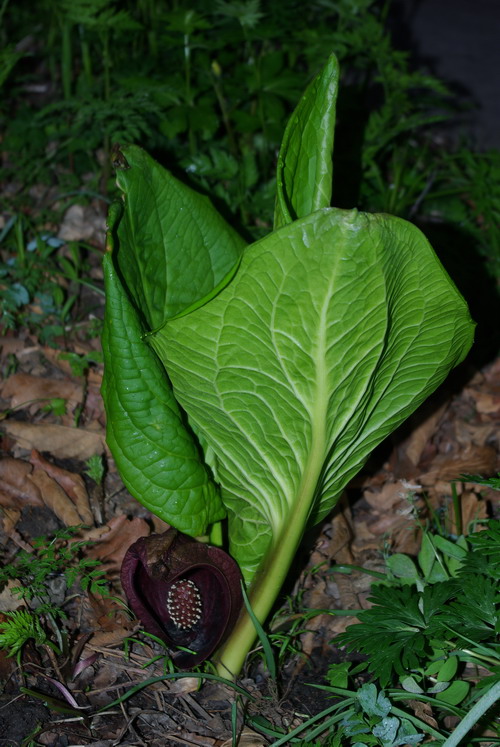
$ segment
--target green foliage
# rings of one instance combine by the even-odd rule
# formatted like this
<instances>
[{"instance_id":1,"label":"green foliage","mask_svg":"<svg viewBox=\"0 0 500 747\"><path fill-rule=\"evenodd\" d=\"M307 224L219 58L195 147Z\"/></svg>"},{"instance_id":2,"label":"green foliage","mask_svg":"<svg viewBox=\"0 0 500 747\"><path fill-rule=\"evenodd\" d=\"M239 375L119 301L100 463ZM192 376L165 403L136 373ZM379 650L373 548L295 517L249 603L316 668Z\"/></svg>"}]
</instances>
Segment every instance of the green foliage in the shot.
<instances>
[{"instance_id":1,"label":"green foliage","mask_svg":"<svg viewBox=\"0 0 500 747\"><path fill-rule=\"evenodd\" d=\"M373 683L361 685L357 690L341 688L335 685L326 686L314 684L310 686L335 696L336 705L329 707L274 743L277 747L286 744L298 744L304 747L342 747L347 744L351 747L362 747L366 745L377 745L381 747L397 747L401 745L417 745L430 734L442 741L442 734L431 728L422 720L395 706L391 694L378 689ZM297 742L295 738L298 733L309 734L308 738ZM322 734L322 739L316 743L312 738ZM275 731L271 736L278 736Z\"/></svg>"},{"instance_id":2,"label":"green foliage","mask_svg":"<svg viewBox=\"0 0 500 747\"><path fill-rule=\"evenodd\" d=\"M464 303L418 229L394 217L330 208L333 134L338 77L337 61L332 57L309 87L286 128L278 160L275 230L243 250L243 242L207 200L185 186L134 145L114 152L118 183L125 197L110 209L108 249L104 262L107 302L103 346L106 366L103 393L107 411L108 441L128 489L145 505L181 531L198 535L227 514L230 549L250 587L250 604L260 622L266 617L306 528L326 515L375 445L397 426L443 379L449 369L463 358L471 343L473 326ZM236 659L224 665L237 672L243 650L241 629ZM244 637L249 646L255 627L246 616Z\"/></svg>"},{"instance_id":3,"label":"green foliage","mask_svg":"<svg viewBox=\"0 0 500 747\"><path fill-rule=\"evenodd\" d=\"M26 610L8 611L4 613L8 619L0 622L0 648L6 650L9 657L18 654L23 646L29 639L33 639L36 645L41 645L47 642L47 636L41 625L39 617L35 614Z\"/></svg>"},{"instance_id":4,"label":"green foliage","mask_svg":"<svg viewBox=\"0 0 500 747\"><path fill-rule=\"evenodd\" d=\"M500 278L500 151L492 150L478 154L463 144L456 152L444 152L440 161L436 166L436 180L421 207L422 216L432 216L432 220L440 220L462 231L468 240L486 260L486 267L491 276Z\"/></svg>"},{"instance_id":5,"label":"green foliage","mask_svg":"<svg viewBox=\"0 0 500 747\"><path fill-rule=\"evenodd\" d=\"M453 682L459 662L472 661L491 670L493 677L483 681L482 686L500 677L500 651L497 641L500 624L500 598L497 590L500 577L500 521L490 520L485 531L471 535L468 539L468 550L461 555L460 565L454 569L454 578L430 574L409 585L407 578L393 579L389 585L373 584L371 598L374 606L357 614L361 624L349 627L337 640L347 645L350 650L356 650L367 654L370 670L384 687L392 681L394 672L399 678L405 689L415 692L434 692L443 702L458 703L468 694L467 683ZM434 686L424 684L430 678L437 677Z\"/></svg>"},{"instance_id":6,"label":"green foliage","mask_svg":"<svg viewBox=\"0 0 500 747\"><path fill-rule=\"evenodd\" d=\"M19 551L12 562L0 568L0 587L10 580L18 580L21 584L10 591L26 603L36 603L38 609L56 616L65 616L63 610L52 604L50 596L50 581L57 577L65 579L66 586L69 590L77 581L82 589L103 595L107 594L105 573L99 560L81 557L81 550L93 543L73 539L82 527L76 526L58 530L52 539L40 537L33 541L34 552Z\"/></svg>"},{"instance_id":7,"label":"green foliage","mask_svg":"<svg viewBox=\"0 0 500 747\"><path fill-rule=\"evenodd\" d=\"M59 530L51 539L40 537L33 541L34 552L19 551L12 562L0 566L0 589L9 582L16 581L20 584L10 588L10 593L22 600L27 608L5 613L8 619L0 624L0 648L5 648L9 656L16 655L20 658L22 648L28 639L33 639L36 645L45 645L60 655L65 648L64 635L58 628L56 621L67 617L62 605L68 592L78 585L81 590L109 597L107 581L100 561L82 556L82 550L93 543L74 539L83 526L74 526ZM56 637L59 645L53 643L46 632L48 625Z\"/></svg>"},{"instance_id":8,"label":"green foliage","mask_svg":"<svg viewBox=\"0 0 500 747\"><path fill-rule=\"evenodd\" d=\"M104 477L105 471L105 467L103 457L97 454L92 456L87 460L86 464L87 468L85 472L91 479L98 484L102 484L101 483Z\"/></svg>"},{"instance_id":9,"label":"green foliage","mask_svg":"<svg viewBox=\"0 0 500 747\"><path fill-rule=\"evenodd\" d=\"M54 344L54 338L64 336L71 312L77 300L81 284L93 285L85 278L89 269L83 248L71 241L68 245L63 241L46 233L37 234L28 243L25 238L26 229L25 222L20 215L15 215L4 229L0 238L0 298L2 309L0 323L4 329L17 329L22 326L37 332L41 341L50 344Z\"/></svg>"},{"instance_id":10,"label":"green foliage","mask_svg":"<svg viewBox=\"0 0 500 747\"><path fill-rule=\"evenodd\" d=\"M496 490L500 490L500 473L498 473L496 477L484 478L479 475L461 475L461 480L467 482L471 482L489 487Z\"/></svg>"},{"instance_id":11,"label":"green foliage","mask_svg":"<svg viewBox=\"0 0 500 747\"><path fill-rule=\"evenodd\" d=\"M61 360L65 360L69 362L73 375L79 377L84 376L92 365L102 363L103 359L102 352L100 350L82 354L71 352L65 352L60 354L59 357Z\"/></svg>"},{"instance_id":12,"label":"green foliage","mask_svg":"<svg viewBox=\"0 0 500 747\"><path fill-rule=\"evenodd\" d=\"M38 50L14 68L19 54L5 46L6 86L14 107L3 104L5 123L4 150L11 154L13 171L24 179L67 180L71 171L79 175L96 168L96 154L104 164L112 142L146 142L168 162L181 169L193 184L221 200L232 215L257 239L271 225L275 162L283 127L302 88L334 50L344 69L336 168L343 177L337 182L335 204L415 218L438 214L448 222L460 214L459 222L489 261L492 272L499 274L500 239L498 233L498 153L480 155L464 147L454 154L434 145L431 129L451 112L452 98L443 83L412 69L407 55L394 49L385 25L390 5L374 0L342 0L336 3L275 1L270 8L257 0L206 4L201 0L149 3L117 3L113 0L46 0L38 5L38 24L33 28L33 9L25 1L4 7L4 42L34 32ZM22 87L41 58L50 71L56 90L40 104L19 100ZM109 173L105 164L101 184L106 190Z\"/></svg>"},{"instance_id":13,"label":"green foliage","mask_svg":"<svg viewBox=\"0 0 500 747\"><path fill-rule=\"evenodd\" d=\"M382 691L378 692L375 684L365 684L357 691L356 696L358 703L355 712L342 724L341 731L337 740L338 745L345 744L344 737L350 738L353 747L370 744L386 747L396 747L400 745L412 745L419 744L426 735L418 732L409 720L399 718L391 714L392 706L390 701ZM338 741L340 737L343 741Z\"/></svg>"}]
</instances>

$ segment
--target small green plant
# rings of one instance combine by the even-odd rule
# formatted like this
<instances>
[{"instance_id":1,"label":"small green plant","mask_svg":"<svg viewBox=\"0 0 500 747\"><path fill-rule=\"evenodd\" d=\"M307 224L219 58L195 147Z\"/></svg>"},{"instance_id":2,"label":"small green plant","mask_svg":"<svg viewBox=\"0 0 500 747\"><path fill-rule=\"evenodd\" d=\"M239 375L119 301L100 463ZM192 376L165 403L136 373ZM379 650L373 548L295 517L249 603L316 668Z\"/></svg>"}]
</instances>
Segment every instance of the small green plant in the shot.
<instances>
[{"instance_id":1,"label":"small green plant","mask_svg":"<svg viewBox=\"0 0 500 747\"><path fill-rule=\"evenodd\" d=\"M8 657L17 655L28 640L33 639L36 645L50 644L46 634L41 624L39 616L30 611L22 610L8 611L4 613L8 619L0 622L0 647L6 650Z\"/></svg>"},{"instance_id":2,"label":"small green plant","mask_svg":"<svg viewBox=\"0 0 500 747\"><path fill-rule=\"evenodd\" d=\"M0 323L4 329L17 329L24 326L37 332L42 342L52 343L55 337L65 336L71 312L77 300L81 284L89 285L99 292L86 278L89 268L82 248L73 242L66 247L65 242L46 233L38 234L28 243L25 238L27 228L23 219L16 215L2 232L0 256L0 299L2 303L2 313ZM66 254L61 252L64 246Z\"/></svg>"},{"instance_id":3,"label":"small green plant","mask_svg":"<svg viewBox=\"0 0 500 747\"><path fill-rule=\"evenodd\" d=\"M33 541L34 551L30 553L23 550L19 551L12 562L0 567L0 588L10 581L17 581L20 585L11 587L10 592L26 605L27 609L7 613L10 619L1 624L0 647L5 647L10 653L19 655L22 647L28 638L33 638L37 644L46 644L60 653L64 647L63 636L55 621L68 617L62 607L67 593L77 582L82 590L109 597L107 581L100 561L81 556L81 551L92 543L88 541L79 541L74 538L83 526L74 526L57 531L52 539L40 537ZM44 622L47 622L58 640L58 647L52 643L45 632Z\"/></svg>"},{"instance_id":4,"label":"small green plant","mask_svg":"<svg viewBox=\"0 0 500 747\"><path fill-rule=\"evenodd\" d=\"M78 377L85 376L89 368L94 365L102 363L103 357L101 351L93 351L89 353L81 354L69 351L62 353L58 356L61 360L65 360L69 362L71 369L73 375Z\"/></svg>"},{"instance_id":5,"label":"small green plant","mask_svg":"<svg viewBox=\"0 0 500 747\"><path fill-rule=\"evenodd\" d=\"M500 521L490 520L485 530L468 537L465 550L463 538L455 545L459 552L450 549L454 543L440 539L441 550L436 549L437 537L424 537L428 549L423 548L419 554L420 565L427 570L421 574L409 557L404 565L401 560L402 556L393 556L396 562L388 562L389 572L387 582L372 584L372 608L358 612L359 624L350 627L336 640L367 656L369 670L383 686L387 686L396 676L404 690L414 693L434 694L439 702L453 705L474 700L481 691L500 679L500 652L497 641L500 624L500 600L498 596L498 585L500 581ZM482 678L468 699L471 684L460 677L465 663L489 670L491 674Z\"/></svg>"},{"instance_id":6,"label":"small green plant","mask_svg":"<svg viewBox=\"0 0 500 747\"><path fill-rule=\"evenodd\" d=\"M93 543L73 539L81 530L83 526L79 525L58 530L50 541L47 537L40 537L33 540L34 552L19 551L13 562L0 567L0 585L12 579L21 581L21 585L12 589L13 593L26 602L30 602L35 599L47 601L48 590L47 586L50 579L57 576L65 579L68 590L77 580L82 589L89 590L93 593L105 594L107 589L104 569L103 571L100 561L81 557L81 550Z\"/></svg>"},{"instance_id":7,"label":"small green plant","mask_svg":"<svg viewBox=\"0 0 500 747\"><path fill-rule=\"evenodd\" d=\"M412 723L407 719L396 716L392 712L393 706L383 691L377 691L375 684L365 684L357 690L356 695L357 702L353 713L344 719L335 738L330 743L330 747L340 747L345 744L350 744L354 747L370 744L385 747L397 747L401 745L412 745L419 744L425 737L425 733L419 733Z\"/></svg>"},{"instance_id":8,"label":"small green plant","mask_svg":"<svg viewBox=\"0 0 500 747\"><path fill-rule=\"evenodd\" d=\"M102 455L97 454L92 456L87 460L86 464L87 468L85 472L93 481L99 485L102 481L104 477L105 472L105 468L104 461Z\"/></svg>"}]
</instances>

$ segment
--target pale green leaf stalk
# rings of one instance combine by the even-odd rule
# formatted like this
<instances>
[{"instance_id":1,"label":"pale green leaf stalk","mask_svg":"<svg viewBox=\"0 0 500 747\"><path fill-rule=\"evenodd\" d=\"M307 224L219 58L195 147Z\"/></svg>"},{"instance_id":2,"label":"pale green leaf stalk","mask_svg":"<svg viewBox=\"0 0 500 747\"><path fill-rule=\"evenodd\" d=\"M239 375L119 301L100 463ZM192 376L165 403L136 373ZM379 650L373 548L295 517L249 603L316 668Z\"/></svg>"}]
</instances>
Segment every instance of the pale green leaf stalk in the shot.
<instances>
[{"instance_id":1,"label":"pale green leaf stalk","mask_svg":"<svg viewBox=\"0 0 500 747\"><path fill-rule=\"evenodd\" d=\"M118 242L106 259L108 302L104 343L107 369L104 396L107 403L109 442L125 481L134 486L136 498L188 534L227 512L229 549L242 570L254 615L262 624L272 608L307 526L317 523L331 511L349 480L357 473L375 446L402 422L442 382L451 368L463 360L472 343L474 326L465 303L419 229L398 218L330 208L334 116L338 81L337 63L332 57L307 91L287 127L279 158L275 230L244 250L208 202L198 222L208 222L197 240L172 228L173 177L135 148L121 149L128 169L118 173L124 196L124 223L112 215ZM255 637L255 626L245 611L218 657L220 674L236 676ZM187 230L197 214L199 196L189 190L180 195L175 212L190 216L183 229ZM197 276L196 253L200 252L206 266L217 267L208 286L190 281ZM152 500L140 475L163 474L162 457L168 474ZM185 503L182 489L189 484L191 492ZM170 210L170 223L161 219ZM169 375L162 374L159 359ZM149 424L153 416L155 437Z\"/></svg>"}]
</instances>

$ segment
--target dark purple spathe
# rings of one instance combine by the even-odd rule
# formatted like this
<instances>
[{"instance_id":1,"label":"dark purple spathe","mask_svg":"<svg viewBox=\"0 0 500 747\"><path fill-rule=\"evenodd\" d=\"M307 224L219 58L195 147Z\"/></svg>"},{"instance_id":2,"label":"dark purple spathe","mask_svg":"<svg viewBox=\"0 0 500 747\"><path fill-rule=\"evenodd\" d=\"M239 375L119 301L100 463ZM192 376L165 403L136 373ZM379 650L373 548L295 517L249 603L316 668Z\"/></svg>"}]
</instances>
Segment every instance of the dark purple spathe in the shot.
<instances>
[{"instance_id":1,"label":"dark purple spathe","mask_svg":"<svg viewBox=\"0 0 500 747\"><path fill-rule=\"evenodd\" d=\"M161 534L155 534L139 539L129 548L122 563L121 580L132 610L142 622L145 629L163 640L172 652L173 661L180 667L188 668L200 663L212 654L233 628L242 606L241 575L236 562L223 550L198 541L172 528ZM179 647L188 648L196 653L180 651Z\"/></svg>"}]
</instances>

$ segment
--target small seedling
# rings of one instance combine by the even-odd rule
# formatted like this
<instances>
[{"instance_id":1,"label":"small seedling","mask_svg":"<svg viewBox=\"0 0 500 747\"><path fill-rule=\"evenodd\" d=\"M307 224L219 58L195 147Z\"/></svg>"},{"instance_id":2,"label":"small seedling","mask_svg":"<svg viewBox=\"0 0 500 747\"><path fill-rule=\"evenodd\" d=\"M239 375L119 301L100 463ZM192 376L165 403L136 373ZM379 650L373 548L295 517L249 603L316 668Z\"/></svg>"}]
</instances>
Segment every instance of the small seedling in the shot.
<instances>
[{"instance_id":1,"label":"small seedling","mask_svg":"<svg viewBox=\"0 0 500 747\"><path fill-rule=\"evenodd\" d=\"M86 463L87 468L85 472L96 484L100 485L104 477L105 472L105 468L104 461L102 455L95 454L88 459Z\"/></svg>"}]
</instances>

